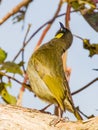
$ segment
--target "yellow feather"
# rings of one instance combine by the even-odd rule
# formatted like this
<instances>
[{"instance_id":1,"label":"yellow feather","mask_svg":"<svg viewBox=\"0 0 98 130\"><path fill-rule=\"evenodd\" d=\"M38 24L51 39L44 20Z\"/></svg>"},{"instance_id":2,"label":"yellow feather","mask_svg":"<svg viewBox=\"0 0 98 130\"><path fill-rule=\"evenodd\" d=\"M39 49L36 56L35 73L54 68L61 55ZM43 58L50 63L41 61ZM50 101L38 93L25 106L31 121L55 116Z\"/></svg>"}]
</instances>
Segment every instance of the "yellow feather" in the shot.
<instances>
[{"instance_id":1,"label":"yellow feather","mask_svg":"<svg viewBox=\"0 0 98 130\"><path fill-rule=\"evenodd\" d=\"M64 102L65 96L66 91L65 91L62 81L60 77L54 77L47 75L46 74L43 78L43 80L52 94L53 94L53 96L56 100L60 106L63 111L65 110Z\"/></svg>"},{"instance_id":2,"label":"yellow feather","mask_svg":"<svg viewBox=\"0 0 98 130\"><path fill-rule=\"evenodd\" d=\"M64 33L60 33L56 35L55 38L59 39L60 38L64 35Z\"/></svg>"}]
</instances>

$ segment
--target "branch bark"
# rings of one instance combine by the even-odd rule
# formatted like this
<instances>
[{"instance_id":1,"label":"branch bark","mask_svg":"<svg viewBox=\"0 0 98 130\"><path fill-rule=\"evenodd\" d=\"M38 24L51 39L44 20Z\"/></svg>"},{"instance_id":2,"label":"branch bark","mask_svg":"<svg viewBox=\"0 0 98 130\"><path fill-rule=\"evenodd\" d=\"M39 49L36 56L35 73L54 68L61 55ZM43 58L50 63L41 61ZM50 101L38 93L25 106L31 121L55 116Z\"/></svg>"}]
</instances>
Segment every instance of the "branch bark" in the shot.
<instances>
[{"instance_id":1,"label":"branch bark","mask_svg":"<svg viewBox=\"0 0 98 130\"><path fill-rule=\"evenodd\" d=\"M10 130L40 130L38 129L43 130L66 130L64 129L69 130L77 130L75 129L80 130L80 129L83 130L93 130L98 129L98 117L93 118L89 119L86 121L81 122L77 121L76 122L68 121L64 121L66 122L62 121L60 122L55 126L53 126L49 125L51 121L55 120L56 119L58 118L56 116L44 113L41 113L40 111L32 109L20 107L17 106L5 105L0 104L0 130L5 130L3 129Z\"/></svg>"}]
</instances>

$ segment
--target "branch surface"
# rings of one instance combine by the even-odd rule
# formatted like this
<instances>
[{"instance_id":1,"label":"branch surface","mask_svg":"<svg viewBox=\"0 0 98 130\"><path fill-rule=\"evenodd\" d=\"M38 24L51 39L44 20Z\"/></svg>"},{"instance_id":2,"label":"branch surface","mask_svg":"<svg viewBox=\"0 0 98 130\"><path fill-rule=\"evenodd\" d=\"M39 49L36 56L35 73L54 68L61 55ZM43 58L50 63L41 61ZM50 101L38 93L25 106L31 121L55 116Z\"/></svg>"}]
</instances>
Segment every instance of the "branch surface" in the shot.
<instances>
[{"instance_id":1,"label":"branch surface","mask_svg":"<svg viewBox=\"0 0 98 130\"><path fill-rule=\"evenodd\" d=\"M33 109L26 108L15 106L8 105L4 105L0 104L0 130L5 130L3 129L10 130L40 130L38 129L43 130L66 130L64 129L69 130L93 130L98 129L98 117L95 117L88 120L81 122L77 121L71 122L73 121L67 121L69 120L59 122L56 126L51 126L50 123L52 121L58 118L57 117L57 116L52 115L48 114L42 113L40 111Z\"/></svg>"}]
</instances>

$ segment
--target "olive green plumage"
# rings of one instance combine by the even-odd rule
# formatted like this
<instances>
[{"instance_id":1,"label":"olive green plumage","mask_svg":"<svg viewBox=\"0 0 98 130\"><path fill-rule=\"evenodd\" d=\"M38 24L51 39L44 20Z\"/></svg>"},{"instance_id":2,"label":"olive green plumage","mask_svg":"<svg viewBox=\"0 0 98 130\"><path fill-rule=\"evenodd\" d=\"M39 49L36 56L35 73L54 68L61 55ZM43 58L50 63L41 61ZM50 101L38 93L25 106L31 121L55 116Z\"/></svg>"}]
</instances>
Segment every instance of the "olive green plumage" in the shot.
<instances>
[{"instance_id":1,"label":"olive green plumage","mask_svg":"<svg viewBox=\"0 0 98 130\"><path fill-rule=\"evenodd\" d=\"M66 79L65 74L63 69L62 54L70 47L72 43L73 37L70 31L64 27L62 23L60 23L61 27L61 28L57 33L54 38L47 43L43 45L38 49L34 52L29 60L27 68L27 73L30 81L31 87L33 91L39 98L52 104L58 105L63 111L68 110L73 113L76 117L76 118L80 120L82 119L81 117L75 108L73 102L70 91L68 83Z\"/></svg>"}]
</instances>

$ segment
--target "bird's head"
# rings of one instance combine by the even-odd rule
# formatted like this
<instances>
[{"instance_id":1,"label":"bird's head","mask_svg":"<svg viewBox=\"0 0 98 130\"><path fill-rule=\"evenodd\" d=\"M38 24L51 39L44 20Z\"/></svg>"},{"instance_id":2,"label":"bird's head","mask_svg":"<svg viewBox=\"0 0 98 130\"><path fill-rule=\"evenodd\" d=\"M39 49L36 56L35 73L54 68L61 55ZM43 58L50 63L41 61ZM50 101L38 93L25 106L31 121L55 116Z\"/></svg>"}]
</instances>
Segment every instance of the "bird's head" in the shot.
<instances>
[{"instance_id":1,"label":"bird's head","mask_svg":"<svg viewBox=\"0 0 98 130\"><path fill-rule=\"evenodd\" d=\"M61 40L66 41L64 42L68 44L67 47L68 45L68 49L72 43L73 37L72 33L71 32L71 31L64 27L64 25L60 22L59 21L60 25L60 28L57 32L55 36L55 38Z\"/></svg>"}]
</instances>

